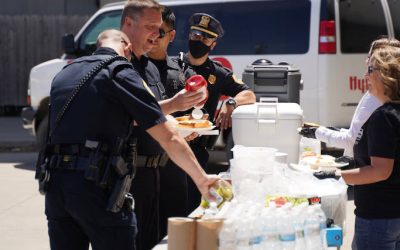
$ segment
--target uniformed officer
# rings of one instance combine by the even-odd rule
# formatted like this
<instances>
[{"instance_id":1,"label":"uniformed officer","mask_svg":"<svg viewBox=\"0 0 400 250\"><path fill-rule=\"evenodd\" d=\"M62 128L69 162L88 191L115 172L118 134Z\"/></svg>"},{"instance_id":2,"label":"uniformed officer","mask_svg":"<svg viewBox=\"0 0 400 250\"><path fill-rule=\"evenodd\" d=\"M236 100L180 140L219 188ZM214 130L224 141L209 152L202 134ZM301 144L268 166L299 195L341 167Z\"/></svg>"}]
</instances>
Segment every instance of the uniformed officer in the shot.
<instances>
[{"instance_id":1,"label":"uniformed officer","mask_svg":"<svg viewBox=\"0 0 400 250\"><path fill-rule=\"evenodd\" d=\"M184 57L182 61L184 65L188 65L198 74L202 75L208 82L208 99L203 108L208 112L210 121L215 122L216 126L223 130L230 128L232 124L231 114L236 107L241 105L254 103L256 99L255 95L252 90L232 73L232 71L224 67L219 63L210 59L209 54L217 44L217 40L223 36L224 31L219 21L210 15L203 13L194 13L189 20L190 29L189 38L189 51ZM191 147L202 167L205 169L209 156L205 146L209 137L205 136L201 136L191 142ZM193 210L199 205L200 199L200 195L191 181L188 179L189 189L189 211ZM218 114L215 114L221 95L231 96L221 108ZM179 86L176 89L177 92L183 86Z\"/></svg>"},{"instance_id":2,"label":"uniformed officer","mask_svg":"<svg viewBox=\"0 0 400 250\"><path fill-rule=\"evenodd\" d=\"M63 69L53 80L50 96L50 115L48 143L43 158L39 157L38 179L42 191L47 191L45 199L46 216L47 216L51 249L89 249L89 242L93 250L106 249L135 249L136 219L129 202L116 209L109 204L122 180L129 180L128 185L133 174L132 166L128 161L131 156L126 151L127 138L133 120L160 143L172 159L193 177L202 193L206 194L215 177L207 176L195 159L187 144L166 121L157 102L141 84L143 80L122 55L129 57L131 45L127 36L116 30L107 30L99 35L98 43L99 47L93 55L77 59ZM126 194L126 185L119 194Z\"/></svg>"},{"instance_id":3,"label":"uniformed officer","mask_svg":"<svg viewBox=\"0 0 400 250\"><path fill-rule=\"evenodd\" d=\"M144 80L141 84L158 100L164 114L168 114L180 110L185 110L201 101L202 97L202 93L178 93L170 99L166 99L165 90L163 85L157 68L148 58L145 54L151 50L156 44L160 35L160 27L162 24L162 7L154 0L138 0L133 1L127 1L123 11L121 22L121 28L128 36L131 39L133 56L131 61L134 67L139 73ZM135 200L135 211L137 218L138 225L137 248L140 250L147 250L152 248L159 240L159 229L158 225L159 215L159 169L161 165L165 165L166 158L163 151L158 142L152 139L144 130L139 127L135 127L135 131L139 134L138 141L137 172L131 188L131 191Z\"/></svg>"},{"instance_id":4,"label":"uniformed officer","mask_svg":"<svg viewBox=\"0 0 400 250\"><path fill-rule=\"evenodd\" d=\"M165 5L162 14L163 23L160 28L160 34L159 38L155 40L155 47L147 54L151 62L155 64L160 74L162 83L163 83L167 97L173 97L180 94L179 92L185 84L187 78L196 73L187 68L184 72L175 57L173 60L167 54L168 45L173 42L176 33L175 26L175 14ZM160 168L160 191L159 210L160 240L167 234L167 225L168 217L180 217L188 215L187 200L188 200L187 185L187 178L185 173L174 164L166 164L165 167ZM193 133L185 138L188 142L197 137L198 133ZM175 112L173 116L180 116L179 112ZM178 86L181 86L177 92Z\"/></svg>"}]
</instances>

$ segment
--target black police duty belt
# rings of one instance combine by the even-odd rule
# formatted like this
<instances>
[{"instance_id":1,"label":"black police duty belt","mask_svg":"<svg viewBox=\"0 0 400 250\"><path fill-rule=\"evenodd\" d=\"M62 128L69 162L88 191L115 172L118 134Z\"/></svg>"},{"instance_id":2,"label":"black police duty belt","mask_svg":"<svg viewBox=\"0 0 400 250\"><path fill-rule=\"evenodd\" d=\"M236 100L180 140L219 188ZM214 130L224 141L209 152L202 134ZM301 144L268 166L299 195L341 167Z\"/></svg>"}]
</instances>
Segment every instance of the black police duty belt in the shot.
<instances>
[{"instance_id":1,"label":"black police duty belt","mask_svg":"<svg viewBox=\"0 0 400 250\"><path fill-rule=\"evenodd\" d=\"M134 165L136 167L146 167L151 168L164 167L166 164L169 158L167 154L165 153L162 154L149 156L143 155L137 155L135 160Z\"/></svg>"},{"instance_id":2,"label":"black police duty belt","mask_svg":"<svg viewBox=\"0 0 400 250\"><path fill-rule=\"evenodd\" d=\"M50 157L49 169L62 169L71 170L84 171L88 168L89 158L90 153L93 149L81 144L55 144L50 146L50 151L49 149Z\"/></svg>"}]
</instances>

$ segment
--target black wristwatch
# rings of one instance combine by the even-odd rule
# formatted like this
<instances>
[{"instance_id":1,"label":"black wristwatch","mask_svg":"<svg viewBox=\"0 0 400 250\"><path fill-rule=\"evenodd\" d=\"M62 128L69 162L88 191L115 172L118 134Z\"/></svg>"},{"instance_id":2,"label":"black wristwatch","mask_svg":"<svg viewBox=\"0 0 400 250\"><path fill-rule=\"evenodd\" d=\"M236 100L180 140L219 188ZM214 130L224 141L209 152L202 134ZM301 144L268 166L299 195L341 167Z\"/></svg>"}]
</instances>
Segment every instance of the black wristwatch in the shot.
<instances>
[{"instance_id":1,"label":"black wristwatch","mask_svg":"<svg viewBox=\"0 0 400 250\"><path fill-rule=\"evenodd\" d=\"M234 107L235 109L237 106L237 104L235 100L236 99L230 98L226 101L226 105L229 105Z\"/></svg>"}]
</instances>

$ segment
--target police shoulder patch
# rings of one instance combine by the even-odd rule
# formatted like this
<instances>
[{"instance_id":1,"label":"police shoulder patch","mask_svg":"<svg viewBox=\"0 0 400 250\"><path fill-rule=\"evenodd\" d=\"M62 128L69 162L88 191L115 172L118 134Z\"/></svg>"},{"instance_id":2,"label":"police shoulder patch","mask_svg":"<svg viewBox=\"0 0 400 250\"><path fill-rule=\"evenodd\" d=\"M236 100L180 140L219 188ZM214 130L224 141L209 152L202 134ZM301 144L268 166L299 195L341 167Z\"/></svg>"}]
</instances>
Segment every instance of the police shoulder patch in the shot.
<instances>
[{"instance_id":1,"label":"police shoulder patch","mask_svg":"<svg viewBox=\"0 0 400 250\"><path fill-rule=\"evenodd\" d=\"M235 83L240 84L244 84L244 83L240 78L239 80L235 74L232 74L232 79L233 79Z\"/></svg>"},{"instance_id":2,"label":"police shoulder patch","mask_svg":"<svg viewBox=\"0 0 400 250\"><path fill-rule=\"evenodd\" d=\"M227 72L225 73L232 72L232 71L230 68L226 67L219 61L210 59L213 63L218 69L224 69L222 70Z\"/></svg>"}]
</instances>

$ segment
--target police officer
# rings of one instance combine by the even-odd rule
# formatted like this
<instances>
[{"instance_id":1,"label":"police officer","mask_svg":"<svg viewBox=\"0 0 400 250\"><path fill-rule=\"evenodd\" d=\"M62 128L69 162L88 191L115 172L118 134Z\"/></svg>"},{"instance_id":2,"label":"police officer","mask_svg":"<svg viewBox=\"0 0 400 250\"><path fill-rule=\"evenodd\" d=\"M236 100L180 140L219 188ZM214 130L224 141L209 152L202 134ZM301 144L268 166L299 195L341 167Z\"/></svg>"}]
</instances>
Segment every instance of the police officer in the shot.
<instances>
[{"instance_id":1,"label":"police officer","mask_svg":"<svg viewBox=\"0 0 400 250\"><path fill-rule=\"evenodd\" d=\"M178 63L177 59L168 57L167 52L168 46L173 42L176 33L175 26L175 14L165 5L162 14L163 23L160 28L160 36L155 41L155 45L153 49L147 53L151 62L155 64L160 74L162 82L166 91L167 98L177 95L185 84L186 79L196 73L187 68L184 72ZM167 234L167 223L168 217L180 217L188 215L187 201L188 197L187 188L187 178L185 173L174 164L166 164L165 167L160 168L160 191L159 210L160 240ZM184 138L189 141L197 137L198 133L193 133ZM179 112L175 112L173 116L180 116ZM182 86L176 91L177 86Z\"/></svg>"},{"instance_id":2,"label":"police officer","mask_svg":"<svg viewBox=\"0 0 400 250\"><path fill-rule=\"evenodd\" d=\"M232 124L231 115L233 111L237 106L254 103L256 98L252 90L232 73L232 71L224 67L219 63L210 59L208 54L217 46L217 40L223 36L224 32L222 26L218 20L208 14L202 13L194 13L189 20L190 29L189 38L189 51L182 59L179 64L184 66L187 65L198 74L202 75L208 82L208 99L204 106L204 108L209 115L209 119L215 123L217 127L223 130L230 128ZM205 146L210 143L207 140L211 138L206 136L201 136L194 140L190 143L192 149L203 168L205 169L209 156ZM199 205L200 199L200 195L192 181L188 179L188 188L189 196L188 208L190 212ZM214 121L214 118L221 95L231 96L221 108ZM184 86L169 86L177 91Z\"/></svg>"},{"instance_id":3,"label":"police officer","mask_svg":"<svg viewBox=\"0 0 400 250\"><path fill-rule=\"evenodd\" d=\"M128 36L131 39L133 56L131 61L134 67L143 79L142 85L158 100L164 114L168 114L180 110L185 110L201 101L202 97L201 93L178 93L169 99L166 99L165 90L163 85L157 68L148 58L145 54L151 50L156 44L160 35L160 27L162 24L162 7L155 0L141 0L139 1L127 1L123 11L121 22L121 28ZM134 130L138 133L138 152L136 165L137 167L136 177L133 182L131 189L132 194L135 199L135 211L137 218L138 225L137 248L140 250L147 250L152 248L159 240L158 214L159 210L159 170L160 166L165 165L166 159L163 150L157 141L153 140L142 128L135 126Z\"/></svg>"},{"instance_id":4,"label":"police officer","mask_svg":"<svg viewBox=\"0 0 400 250\"><path fill-rule=\"evenodd\" d=\"M128 140L119 140L128 137L133 120L159 142L174 161L185 169L189 175L193 177L202 193L207 194L209 185L216 179L204 173L187 144L168 124L156 101L141 84L143 80L122 56L129 57L131 45L127 36L116 30L107 30L100 34L98 40L99 47L93 55L77 59L63 69L53 80L50 96L50 115L48 143L43 158L39 157L39 178L41 190L46 192L45 205L51 249L89 249L89 242L93 250L104 249L135 249L136 220L131 208L131 203L126 203L117 209L109 206L119 182L133 176L132 166L128 161L130 157L125 146ZM124 188L121 197L128 197ZM180 151L186 152L181 156Z\"/></svg>"}]
</instances>

